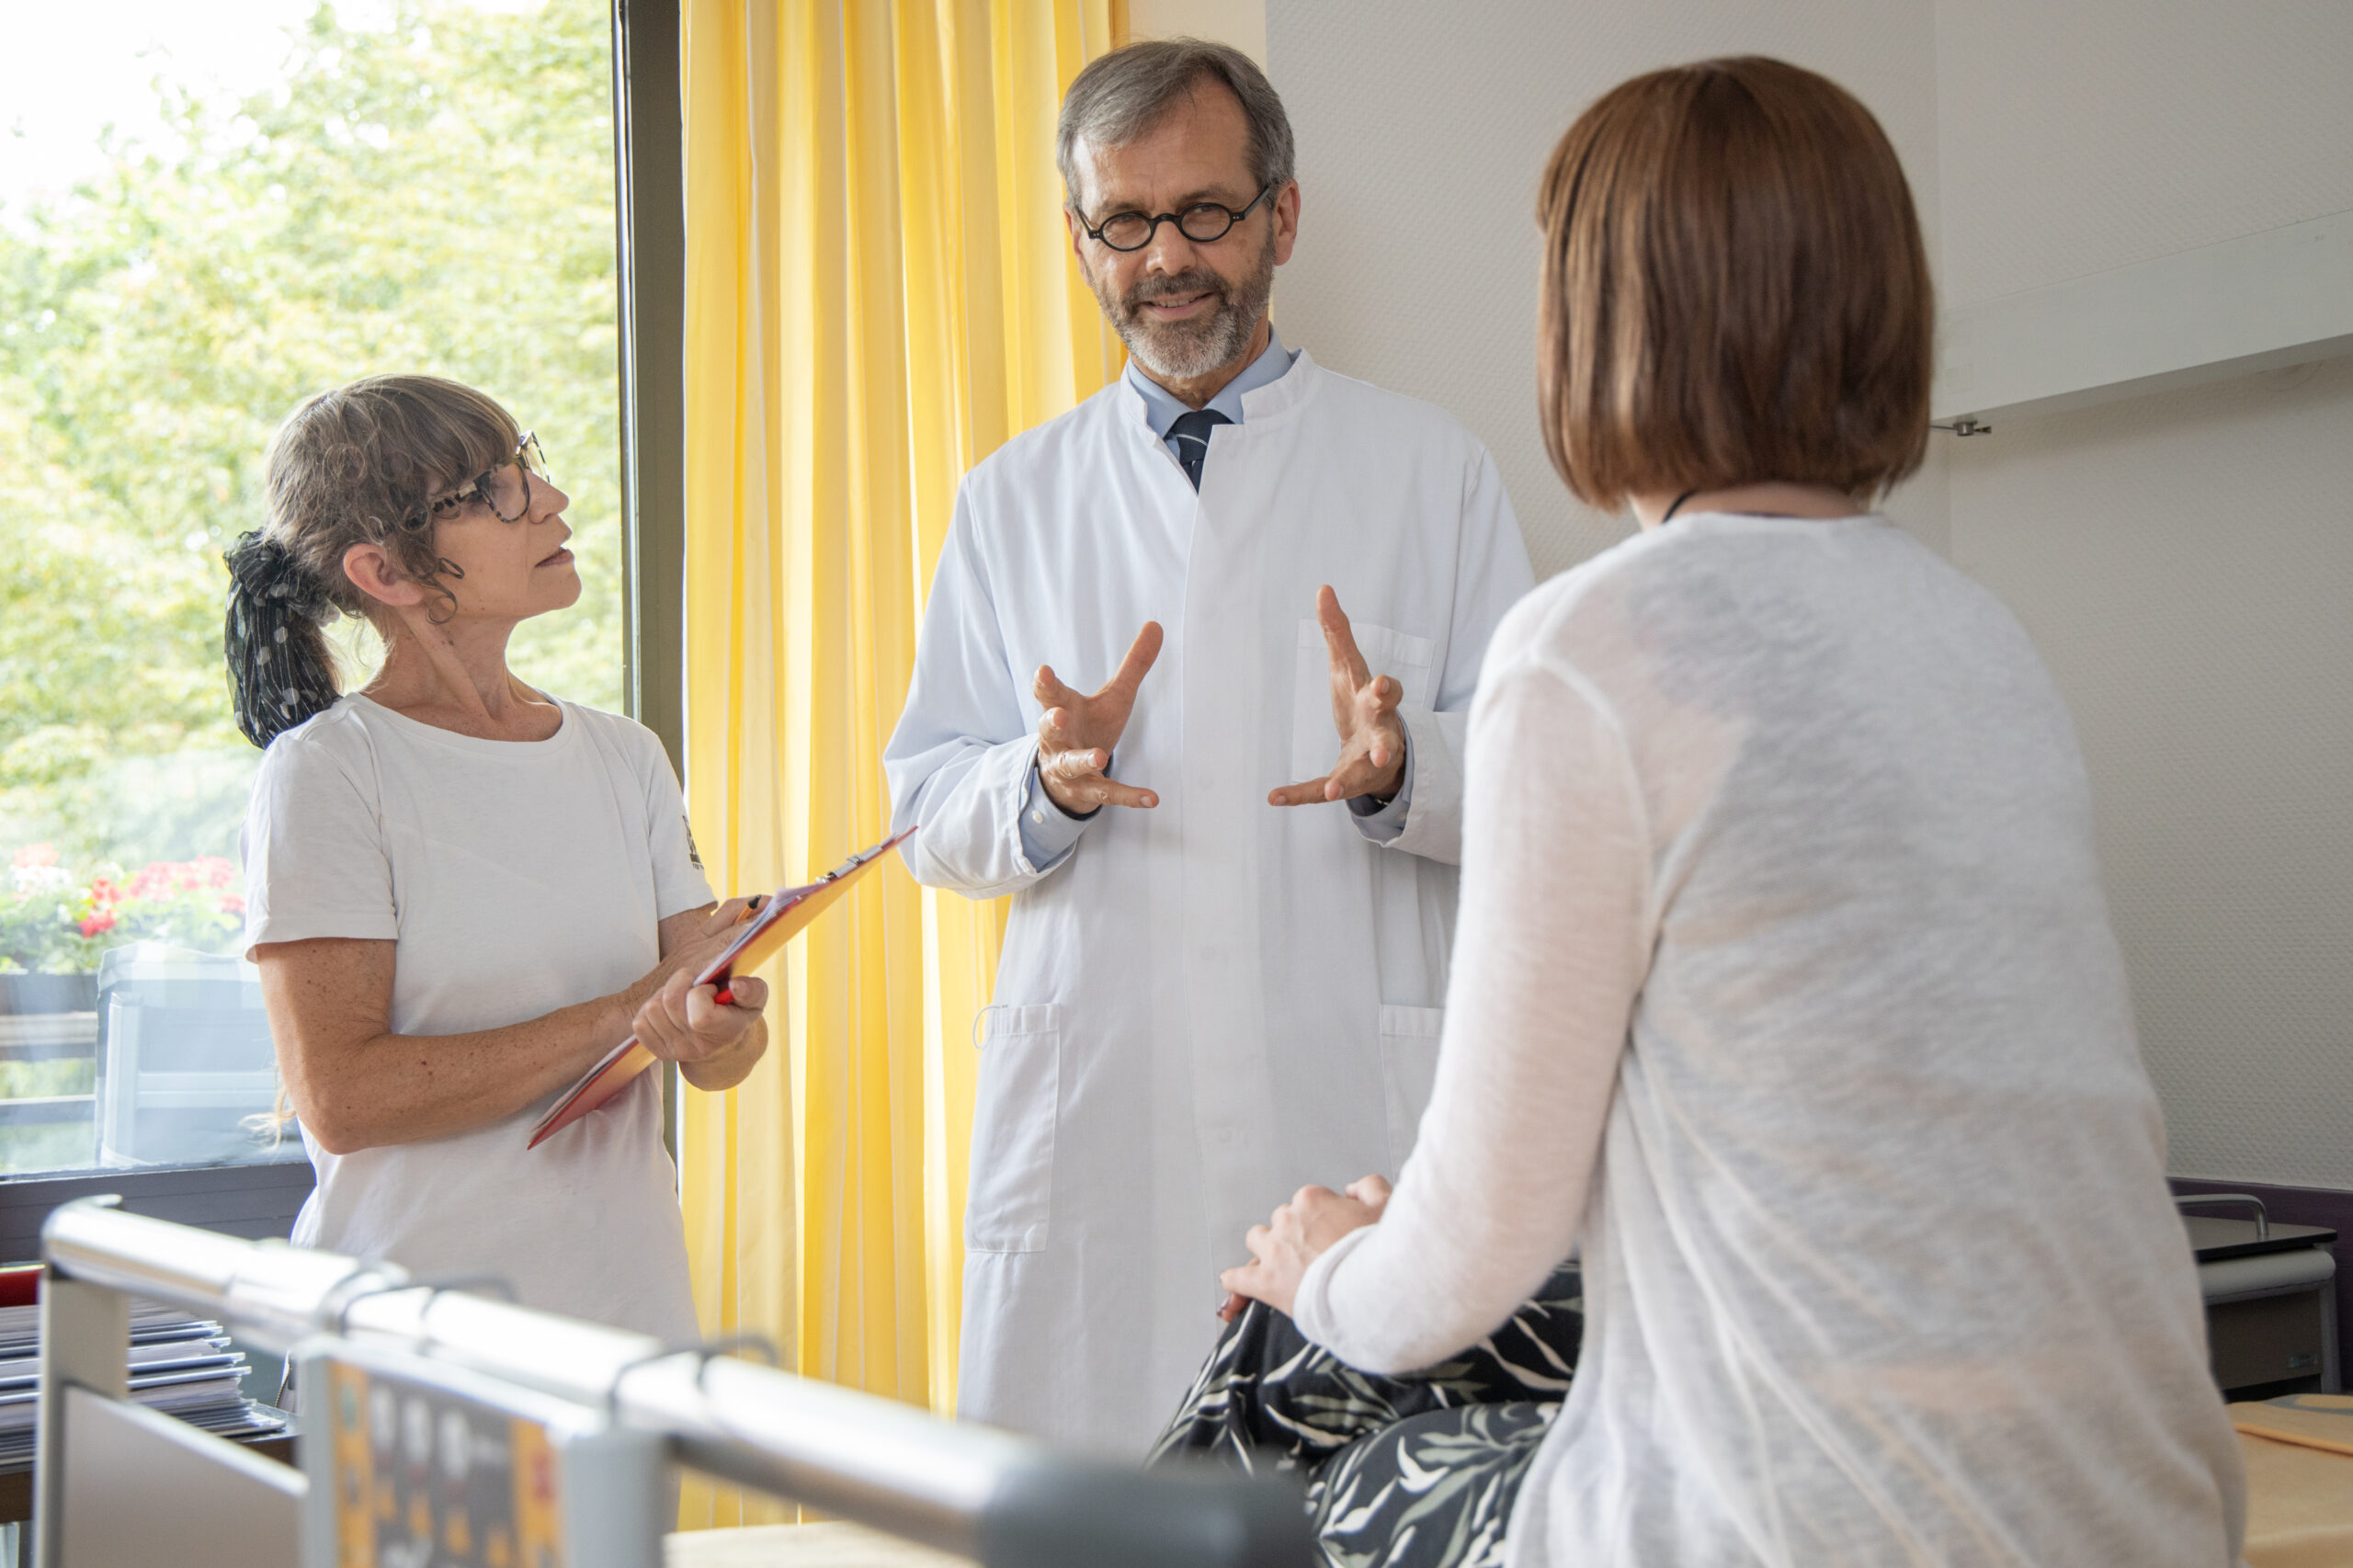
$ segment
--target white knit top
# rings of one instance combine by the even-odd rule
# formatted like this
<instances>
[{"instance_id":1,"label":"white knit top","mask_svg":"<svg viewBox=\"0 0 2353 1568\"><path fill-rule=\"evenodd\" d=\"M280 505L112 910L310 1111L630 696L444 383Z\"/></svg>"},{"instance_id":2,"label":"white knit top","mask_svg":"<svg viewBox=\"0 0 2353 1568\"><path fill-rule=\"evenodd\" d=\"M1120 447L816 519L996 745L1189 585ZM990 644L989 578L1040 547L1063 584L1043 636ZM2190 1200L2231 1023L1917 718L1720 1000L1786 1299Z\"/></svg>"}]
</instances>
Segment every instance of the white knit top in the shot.
<instances>
[{"instance_id":1,"label":"white knit top","mask_svg":"<svg viewBox=\"0 0 2353 1568\"><path fill-rule=\"evenodd\" d=\"M2097 869L2087 784L2068 715L2021 627L1992 596L1878 517L1822 521L1708 515L1638 537L1536 590L1502 625L1487 658L1472 722L1461 912L1435 1094L1385 1218L1318 1259L1297 1304L1303 1332L1358 1367L1394 1371L1423 1366L1490 1333L1574 1246L1583 1248L1588 1319L1583 1363L1516 1503L1508 1546L1513 1566L2039 1564L2224 1567L2236 1561L2244 1510L2236 1443L2209 1375L2194 1263L2165 1187L2162 1118L2143 1067Z\"/></svg>"}]
</instances>

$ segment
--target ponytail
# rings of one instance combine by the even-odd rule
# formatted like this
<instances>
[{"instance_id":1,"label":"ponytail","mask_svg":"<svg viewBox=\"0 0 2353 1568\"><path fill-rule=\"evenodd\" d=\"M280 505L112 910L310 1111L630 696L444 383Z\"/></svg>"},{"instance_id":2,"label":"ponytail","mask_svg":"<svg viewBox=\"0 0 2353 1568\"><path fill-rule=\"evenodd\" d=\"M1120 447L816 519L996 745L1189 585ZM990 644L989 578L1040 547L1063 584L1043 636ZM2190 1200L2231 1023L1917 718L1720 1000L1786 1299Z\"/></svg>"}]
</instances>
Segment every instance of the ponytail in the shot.
<instances>
[{"instance_id":1,"label":"ponytail","mask_svg":"<svg viewBox=\"0 0 2353 1568\"><path fill-rule=\"evenodd\" d=\"M232 575L224 623L224 648L237 726L254 744L265 748L278 735L331 707L339 697L322 622L335 609L285 546L257 530L245 533L223 557Z\"/></svg>"},{"instance_id":2,"label":"ponytail","mask_svg":"<svg viewBox=\"0 0 2353 1568\"><path fill-rule=\"evenodd\" d=\"M334 705L339 698L324 624L339 614L372 618L378 608L346 576L342 563L352 547L367 543L383 551L390 569L457 606L443 579L460 574L435 553L431 501L504 462L516 451L519 434L512 417L487 394L430 375L370 376L309 398L290 415L272 440L267 460L267 519L264 528L244 534L225 555L231 576L223 642L238 727L259 747Z\"/></svg>"}]
</instances>

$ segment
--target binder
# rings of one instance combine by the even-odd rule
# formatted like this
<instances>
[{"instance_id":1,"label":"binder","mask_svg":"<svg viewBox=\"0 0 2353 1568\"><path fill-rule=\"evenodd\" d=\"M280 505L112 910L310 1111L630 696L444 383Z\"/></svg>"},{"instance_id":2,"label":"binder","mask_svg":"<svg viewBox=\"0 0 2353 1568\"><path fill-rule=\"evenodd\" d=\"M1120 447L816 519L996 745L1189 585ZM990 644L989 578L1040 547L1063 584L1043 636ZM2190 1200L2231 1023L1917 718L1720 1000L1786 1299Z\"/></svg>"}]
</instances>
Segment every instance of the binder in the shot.
<instances>
[{"instance_id":1,"label":"binder","mask_svg":"<svg viewBox=\"0 0 2353 1568\"><path fill-rule=\"evenodd\" d=\"M745 929L696 979L695 985L716 984L720 1002L732 1000L726 983L735 974L757 969L843 895L852 884L917 830L914 827L856 855L809 885L784 890L763 900L746 918ZM658 1059L632 1036L603 1058L536 1125L526 1146L532 1149L604 1104Z\"/></svg>"}]
</instances>

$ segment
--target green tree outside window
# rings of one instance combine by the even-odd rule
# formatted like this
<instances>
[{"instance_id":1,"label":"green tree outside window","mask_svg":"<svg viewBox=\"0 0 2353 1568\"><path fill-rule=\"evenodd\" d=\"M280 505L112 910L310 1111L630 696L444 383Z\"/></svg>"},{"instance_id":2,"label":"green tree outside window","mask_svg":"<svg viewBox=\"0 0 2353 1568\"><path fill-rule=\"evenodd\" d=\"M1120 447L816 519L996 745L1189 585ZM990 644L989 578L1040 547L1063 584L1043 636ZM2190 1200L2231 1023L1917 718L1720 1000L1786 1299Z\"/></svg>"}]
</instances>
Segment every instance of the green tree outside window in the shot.
<instances>
[{"instance_id":1,"label":"green tree outside window","mask_svg":"<svg viewBox=\"0 0 2353 1568\"><path fill-rule=\"evenodd\" d=\"M40 967L81 967L115 936L148 928L126 917L92 931L98 883L128 891L153 863L233 858L256 754L233 729L220 652L224 547L263 519L262 458L273 428L302 396L371 371L429 370L483 387L538 432L567 492L585 593L579 608L519 631L514 666L542 689L602 708L620 707L622 666L612 152L608 11L594 0L557 0L522 16L402 0L387 31L351 29L323 4L301 31L278 89L236 104L204 103L157 82L179 149L117 149L108 172L64 199L0 215L0 892L14 951L57 954ZM177 889L172 929L234 946L234 922L199 918L209 884ZM370 637L353 628L350 686L365 676ZM0 971L29 967L0 952Z\"/></svg>"}]
</instances>

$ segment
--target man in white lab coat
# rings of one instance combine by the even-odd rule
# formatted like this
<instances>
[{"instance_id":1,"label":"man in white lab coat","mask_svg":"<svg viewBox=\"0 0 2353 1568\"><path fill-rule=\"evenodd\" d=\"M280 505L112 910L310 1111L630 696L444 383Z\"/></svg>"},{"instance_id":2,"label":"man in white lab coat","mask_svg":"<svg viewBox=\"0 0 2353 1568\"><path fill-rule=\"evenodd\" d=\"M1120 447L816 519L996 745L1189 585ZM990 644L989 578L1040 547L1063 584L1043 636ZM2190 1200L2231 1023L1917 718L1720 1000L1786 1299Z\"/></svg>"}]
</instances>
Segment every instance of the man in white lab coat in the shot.
<instances>
[{"instance_id":1,"label":"man in white lab coat","mask_svg":"<svg viewBox=\"0 0 2353 1568\"><path fill-rule=\"evenodd\" d=\"M966 1230L960 1413L1045 1437L1139 1455L1175 1408L1217 1333L1218 1268L1241 1259L1243 1233L1301 1186L1398 1170L1410 1149L1433 1074L1455 907L1464 719L1491 631L1532 576L1499 476L1482 445L1439 410L1332 373L1276 338L1267 313L1274 268L1290 256L1301 203L1281 102L1248 58L1221 46L1181 40L1134 45L1089 65L1065 97L1060 132L1071 235L1082 268L1131 353L1126 375L1069 414L1015 438L967 475L934 581L907 707L885 754L897 828L922 824L904 857L919 881L976 897L1015 894L993 1006L985 1015Z\"/></svg>"}]
</instances>

